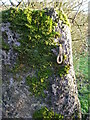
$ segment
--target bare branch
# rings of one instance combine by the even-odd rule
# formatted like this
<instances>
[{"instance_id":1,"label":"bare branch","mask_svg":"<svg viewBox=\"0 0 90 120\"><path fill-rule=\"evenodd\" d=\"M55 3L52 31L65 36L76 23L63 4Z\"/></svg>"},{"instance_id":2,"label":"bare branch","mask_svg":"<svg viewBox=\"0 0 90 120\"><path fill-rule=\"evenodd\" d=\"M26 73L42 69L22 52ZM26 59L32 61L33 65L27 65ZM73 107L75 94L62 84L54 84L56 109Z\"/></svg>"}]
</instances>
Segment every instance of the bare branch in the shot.
<instances>
[{"instance_id":1,"label":"bare branch","mask_svg":"<svg viewBox=\"0 0 90 120\"><path fill-rule=\"evenodd\" d=\"M22 1L18 2L18 5L16 7L20 6L23 1L24 0L20 0Z\"/></svg>"},{"instance_id":2,"label":"bare branch","mask_svg":"<svg viewBox=\"0 0 90 120\"><path fill-rule=\"evenodd\" d=\"M7 9L7 7L3 1L2 4L2 5L6 7Z\"/></svg>"},{"instance_id":3,"label":"bare branch","mask_svg":"<svg viewBox=\"0 0 90 120\"><path fill-rule=\"evenodd\" d=\"M83 3L83 0L82 1L74 17L72 21L73 24L74 22L76 17L79 11L79 10L81 7Z\"/></svg>"},{"instance_id":4,"label":"bare branch","mask_svg":"<svg viewBox=\"0 0 90 120\"><path fill-rule=\"evenodd\" d=\"M24 1L22 0L19 2L17 3L19 4L15 5L11 0L8 1L10 2L12 6L17 6L16 7L20 6L20 4Z\"/></svg>"},{"instance_id":5,"label":"bare branch","mask_svg":"<svg viewBox=\"0 0 90 120\"><path fill-rule=\"evenodd\" d=\"M11 0L8 1L10 2L12 6L16 6L15 5Z\"/></svg>"}]
</instances>

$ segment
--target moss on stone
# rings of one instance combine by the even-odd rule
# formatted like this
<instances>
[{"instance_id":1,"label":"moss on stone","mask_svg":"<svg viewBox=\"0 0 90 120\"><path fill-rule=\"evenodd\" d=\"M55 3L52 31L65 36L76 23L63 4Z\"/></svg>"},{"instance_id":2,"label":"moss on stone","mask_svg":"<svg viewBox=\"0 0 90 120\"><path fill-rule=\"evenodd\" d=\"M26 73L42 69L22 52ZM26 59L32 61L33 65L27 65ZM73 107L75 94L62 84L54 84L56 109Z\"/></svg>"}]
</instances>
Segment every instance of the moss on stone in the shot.
<instances>
[{"instance_id":1,"label":"moss on stone","mask_svg":"<svg viewBox=\"0 0 90 120\"><path fill-rule=\"evenodd\" d=\"M33 118L36 120L62 120L63 118L63 116L59 114L53 112L53 110L49 110L47 107L43 107L39 110L35 111L34 115L33 113Z\"/></svg>"},{"instance_id":2,"label":"moss on stone","mask_svg":"<svg viewBox=\"0 0 90 120\"><path fill-rule=\"evenodd\" d=\"M3 50L7 50L7 52L10 48L10 47L2 38L2 48Z\"/></svg>"},{"instance_id":3,"label":"moss on stone","mask_svg":"<svg viewBox=\"0 0 90 120\"><path fill-rule=\"evenodd\" d=\"M8 51L10 48L9 44L5 40L8 40L8 35L6 34L6 32L2 32L2 48L3 50L7 50ZM4 39L6 39L4 40Z\"/></svg>"},{"instance_id":4,"label":"moss on stone","mask_svg":"<svg viewBox=\"0 0 90 120\"><path fill-rule=\"evenodd\" d=\"M67 26L72 27L70 25L69 18L68 20L67 16L63 11L57 10L58 15L60 20L62 20L64 24L69 25Z\"/></svg>"},{"instance_id":5,"label":"moss on stone","mask_svg":"<svg viewBox=\"0 0 90 120\"><path fill-rule=\"evenodd\" d=\"M51 17L46 15L45 10L32 10L29 8L22 10L23 9L16 10L12 8L5 12L3 12L3 18L4 20L6 15L7 19L11 24L11 29L21 34L21 39L18 41L22 44L18 47L14 47L14 51L15 49L19 54L17 64L14 68L14 71L18 73L21 69L22 70L20 67L21 64L24 64L24 68L23 66L24 72L27 68L27 65L31 70L31 68L36 72L35 76L31 77L32 76L28 76L26 79L27 84L30 86L30 90L34 95L39 96L45 97L44 90L47 90L49 85L49 79L53 74L58 75L61 77L68 73L69 67L66 66L68 65L58 65L56 62L56 55L55 57L51 50L52 49L58 47L53 43L55 36L60 37L60 34L57 32L55 32L55 28L54 30L56 23L50 18Z\"/></svg>"}]
</instances>

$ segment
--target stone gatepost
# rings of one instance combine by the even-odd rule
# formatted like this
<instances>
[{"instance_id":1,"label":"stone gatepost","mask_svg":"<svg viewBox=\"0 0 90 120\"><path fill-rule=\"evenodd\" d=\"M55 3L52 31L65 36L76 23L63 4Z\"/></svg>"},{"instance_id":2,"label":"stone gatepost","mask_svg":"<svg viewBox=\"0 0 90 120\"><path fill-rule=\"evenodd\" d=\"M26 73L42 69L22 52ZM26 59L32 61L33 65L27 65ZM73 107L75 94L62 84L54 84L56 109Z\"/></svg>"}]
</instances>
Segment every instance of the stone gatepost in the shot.
<instances>
[{"instance_id":1,"label":"stone gatepost","mask_svg":"<svg viewBox=\"0 0 90 120\"><path fill-rule=\"evenodd\" d=\"M80 103L78 98L78 94L76 82L74 69L73 64L72 50L72 46L71 31L69 26L65 24L64 23L64 22L59 19L57 13L53 8L50 12L51 14L52 12L52 18L54 21L58 20L57 26L55 27L55 31L59 32L61 36L60 37L55 39L55 41L57 45L57 49L54 49L52 50L53 52L57 57L57 62L59 66L63 66L65 65L69 67L69 70L66 75L65 75L61 77L54 75L54 79L52 85L52 93L53 91L52 100L52 104L54 111L55 111L66 116L66 120L72 120L73 118L73 116L77 116L78 119L82 118L81 117L81 110ZM59 56L59 54L61 51L61 56ZM58 44L59 42L59 46Z\"/></svg>"}]
</instances>

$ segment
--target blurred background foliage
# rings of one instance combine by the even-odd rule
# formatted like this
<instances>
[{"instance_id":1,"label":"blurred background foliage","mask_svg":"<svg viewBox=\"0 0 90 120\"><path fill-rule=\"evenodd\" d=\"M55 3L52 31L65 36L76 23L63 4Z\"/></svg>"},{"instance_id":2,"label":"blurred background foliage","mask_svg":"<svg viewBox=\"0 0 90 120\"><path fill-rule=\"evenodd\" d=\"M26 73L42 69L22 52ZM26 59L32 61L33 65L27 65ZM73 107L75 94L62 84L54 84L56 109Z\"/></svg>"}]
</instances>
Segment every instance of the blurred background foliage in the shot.
<instances>
[{"instance_id":1,"label":"blurred background foliage","mask_svg":"<svg viewBox=\"0 0 90 120\"><path fill-rule=\"evenodd\" d=\"M89 88L88 71L88 33L87 35L88 27L88 4L89 0L62 0L44 0L40 1L34 0L15 0L8 0L8 4L4 2L6 0L3 0L2 3L2 10L7 9L12 6L15 7L17 7L17 9L22 8L22 9L28 6L32 9L42 9L48 7L55 7L53 8L58 9L60 7L61 10L62 8L64 12L67 16L71 24L71 28L72 42L73 58L74 66L76 77L78 89L79 97L81 103L82 113L86 113L90 111L88 111L89 105ZM0 8L1 10L1 6Z\"/></svg>"}]
</instances>

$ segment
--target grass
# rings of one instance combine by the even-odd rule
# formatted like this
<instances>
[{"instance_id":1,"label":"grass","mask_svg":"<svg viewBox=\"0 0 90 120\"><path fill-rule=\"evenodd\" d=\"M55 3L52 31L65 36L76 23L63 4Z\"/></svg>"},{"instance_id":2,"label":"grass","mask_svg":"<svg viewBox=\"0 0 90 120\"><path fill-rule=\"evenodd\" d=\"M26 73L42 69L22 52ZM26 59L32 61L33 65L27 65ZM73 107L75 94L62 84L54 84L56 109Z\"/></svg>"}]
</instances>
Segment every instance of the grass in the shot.
<instances>
[{"instance_id":1,"label":"grass","mask_svg":"<svg viewBox=\"0 0 90 120\"><path fill-rule=\"evenodd\" d=\"M78 88L79 98L80 100L82 113L87 113L88 111L88 103L89 99L88 96L89 92L88 88L89 84L88 77L88 53L82 53L77 61L75 55L74 58L74 65L76 76Z\"/></svg>"}]
</instances>

